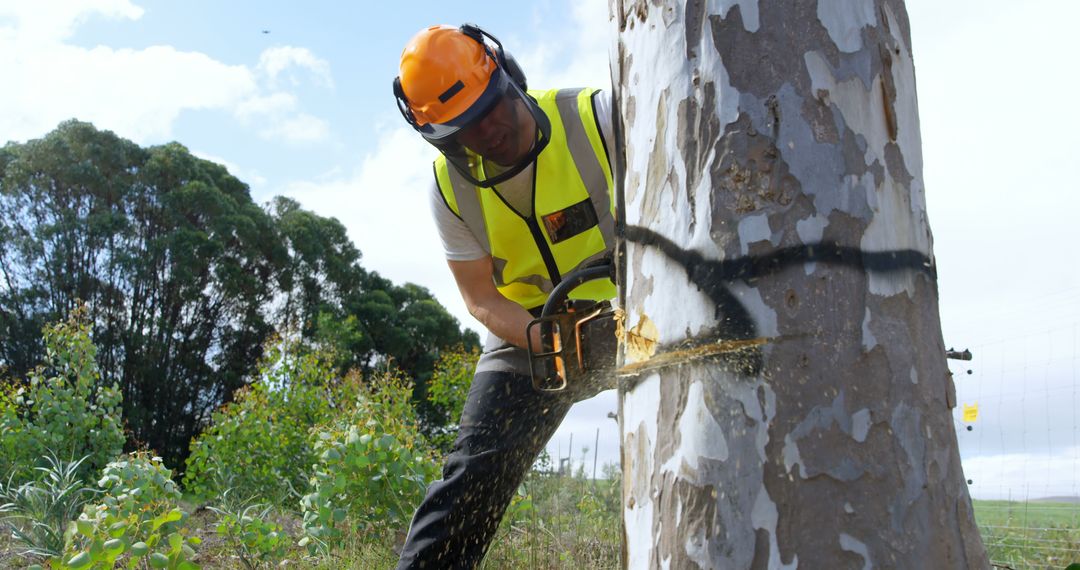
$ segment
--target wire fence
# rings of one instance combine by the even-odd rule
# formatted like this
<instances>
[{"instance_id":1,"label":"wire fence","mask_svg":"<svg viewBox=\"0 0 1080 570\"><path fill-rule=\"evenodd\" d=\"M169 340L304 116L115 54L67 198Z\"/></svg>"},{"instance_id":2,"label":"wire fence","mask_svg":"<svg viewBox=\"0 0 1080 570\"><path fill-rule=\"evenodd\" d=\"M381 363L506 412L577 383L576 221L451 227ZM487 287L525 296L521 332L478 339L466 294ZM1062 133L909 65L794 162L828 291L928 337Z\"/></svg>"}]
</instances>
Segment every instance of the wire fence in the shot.
<instances>
[{"instance_id":1,"label":"wire fence","mask_svg":"<svg viewBox=\"0 0 1080 570\"><path fill-rule=\"evenodd\" d=\"M1025 301L982 312L957 331L946 330L947 342L957 342L956 350L970 349L974 358L969 361L949 360L956 386L958 404L954 413L963 467L974 505L976 520L993 565L998 568L1021 569L1065 568L1080 559L1080 415L1076 412L1080 404L1080 287L1074 287Z\"/></svg>"}]
</instances>

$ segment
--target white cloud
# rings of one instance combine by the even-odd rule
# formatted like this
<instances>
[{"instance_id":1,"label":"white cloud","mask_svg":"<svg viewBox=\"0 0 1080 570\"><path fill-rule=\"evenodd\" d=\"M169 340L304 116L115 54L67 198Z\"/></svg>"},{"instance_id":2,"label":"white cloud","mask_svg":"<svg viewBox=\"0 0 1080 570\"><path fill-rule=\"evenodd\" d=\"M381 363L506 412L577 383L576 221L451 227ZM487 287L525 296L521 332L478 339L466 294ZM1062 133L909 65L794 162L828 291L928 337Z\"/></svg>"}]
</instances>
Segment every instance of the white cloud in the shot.
<instances>
[{"instance_id":1,"label":"white cloud","mask_svg":"<svg viewBox=\"0 0 1080 570\"><path fill-rule=\"evenodd\" d=\"M1061 496L1080 497L1080 447L1072 447L1065 452L1053 455L1027 454L1020 453L964 458L963 463L964 475L971 483L969 490L974 499L1008 499L1019 501Z\"/></svg>"},{"instance_id":2,"label":"white cloud","mask_svg":"<svg viewBox=\"0 0 1080 570\"><path fill-rule=\"evenodd\" d=\"M260 131L260 136L269 140L282 140L297 144L312 143L324 140L329 136L329 126L326 121L305 113L300 113L295 115L278 119L268 128Z\"/></svg>"},{"instance_id":3,"label":"white cloud","mask_svg":"<svg viewBox=\"0 0 1080 570\"><path fill-rule=\"evenodd\" d=\"M1065 323L1075 323L1076 305L1059 301L1052 312L999 314L1005 308L1022 305L1055 291L1080 285L1080 272L1060 246L1075 242L1075 213L1080 204L1078 186L1068 173L1075 154L1074 134L1080 127L1080 115L1063 101L1062 94L1076 92L1080 84L1068 54L1073 53L1071 24L1080 14L1080 5L1042 0L1025 3L1021 9L1006 1L944 3L923 0L908 2L917 75L928 209L939 268L942 322L949 343L974 343L999 338L1017 338L1022 331L1042 330Z\"/></svg>"},{"instance_id":4,"label":"white cloud","mask_svg":"<svg viewBox=\"0 0 1080 570\"><path fill-rule=\"evenodd\" d=\"M245 100L236 105L234 111L237 117L243 120L247 120L259 115L284 114L293 111L297 106L297 97L291 93L277 92L267 95L260 94Z\"/></svg>"},{"instance_id":5,"label":"white cloud","mask_svg":"<svg viewBox=\"0 0 1080 570\"><path fill-rule=\"evenodd\" d=\"M12 17L18 25L8 29L9 39L16 37L20 42L28 44L54 43L70 36L79 23L92 15L96 15L111 19L123 19L138 20L143 14L143 9L126 0L41 0L33 2L21 2L17 0L1 0L0 5L0 18Z\"/></svg>"},{"instance_id":6,"label":"white cloud","mask_svg":"<svg viewBox=\"0 0 1080 570\"><path fill-rule=\"evenodd\" d=\"M327 138L328 123L301 111L295 95L275 89L267 82L288 70L296 68L309 69L319 84L330 84L329 65L304 48L284 46L267 50L256 67L226 64L199 52L181 51L169 46L153 46L143 49L116 49L102 45L90 49L64 42L81 23L92 17L138 20L144 11L127 0L59 1L44 2L0 2L0 68L4 69L5 87L0 93L0 143L42 136L64 120L75 117L145 145L171 139L173 126L180 113L186 110L221 110L235 114L244 125L258 123L263 130L284 142L307 143Z\"/></svg>"},{"instance_id":7,"label":"white cloud","mask_svg":"<svg viewBox=\"0 0 1080 570\"><path fill-rule=\"evenodd\" d=\"M257 68L269 78L272 84L276 84L276 81L281 74L295 67L306 69L312 73L319 83L325 86L332 86L333 82L328 62L317 57L309 49L290 46L279 46L264 50L260 56ZM293 85L299 84L299 79L291 73L289 78Z\"/></svg>"},{"instance_id":8,"label":"white cloud","mask_svg":"<svg viewBox=\"0 0 1080 570\"><path fill-rule=\"evenodd\" d=\"M563 37L536 44L516 55L528 78L530 87L535 88L598 87L607 89L610 85L610 77L608 51L609 45L613 40L608 20L607 0L583 0L573 5L569 25L563 27Z\"/></svg>"},{"instance_id":9,"label":"white cloud","mask_svg":"<svg viewBox=\"0 0 1080 570\"><path fill-rule=\"evenodd\" d=\"M0 61L14 89L0 89L0 108L14 109L18 112L0 114L0 134L4 140L18 140L42 135L67 118L86 120L138 141L159 141L170 136L172 124L183 109L207 109L227 107L246 98L258 89L251 74L245 67L226 65L199 53L178 51L168 46L154 46L144 50L114 49L102 46L86 49L60 44L38 46L32 53L17 50L9 51L0 46Z\"/></svg>"}]
</instances>

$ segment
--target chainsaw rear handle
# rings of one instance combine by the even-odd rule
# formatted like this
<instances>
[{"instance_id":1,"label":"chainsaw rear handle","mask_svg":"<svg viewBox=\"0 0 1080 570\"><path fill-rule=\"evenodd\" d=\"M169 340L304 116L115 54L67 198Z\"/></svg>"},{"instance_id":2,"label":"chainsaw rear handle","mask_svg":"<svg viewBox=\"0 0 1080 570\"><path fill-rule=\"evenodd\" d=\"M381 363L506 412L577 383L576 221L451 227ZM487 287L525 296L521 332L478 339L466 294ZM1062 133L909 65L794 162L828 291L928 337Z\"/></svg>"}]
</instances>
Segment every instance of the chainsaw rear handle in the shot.
<instances>
[{"instance_id":1,"label":"chainsaw rear handle","mask_svg":"<svg viewBox=\"0 0 1080 570\"><path fill-rule=\"evenodd\" d=\"M562 341L564 327L571 326L572 316L567 313L557 313L546 317L538 317L528 324L526 330L526 337L528 345L530 373L534 389L540 392L560 392L567 387L566 361L564 357L565 347ZM541 346L533 347L532 332L533 327L541 327ZM543 360L550 360L553 370L537 367L537 363Z\"/></svg>"}]
</instances>

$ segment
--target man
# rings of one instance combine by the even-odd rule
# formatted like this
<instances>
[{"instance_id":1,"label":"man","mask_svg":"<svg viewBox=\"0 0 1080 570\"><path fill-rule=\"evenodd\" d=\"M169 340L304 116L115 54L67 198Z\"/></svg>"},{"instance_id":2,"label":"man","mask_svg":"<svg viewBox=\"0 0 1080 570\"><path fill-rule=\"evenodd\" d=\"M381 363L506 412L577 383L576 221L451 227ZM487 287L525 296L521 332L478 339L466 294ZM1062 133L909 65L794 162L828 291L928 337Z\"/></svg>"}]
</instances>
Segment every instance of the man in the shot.
<instances>
[{"instance_id":1,"label":"man","mask_svg":"<svg viewBox=\"0 0 1080 570\"><path fill-rule=\"evenodd\" d=\"M495 38L476 26L433 26L418 33L404 49L393 91L405 120L442 154L435 162L431 205L451 271L469 310L490 331L464 406L458 439L444 466L442 480L433 483L414 517L398 568L472 568L480 562L513 494L574 401L591 395L586 387L572 386L564 393L552 394L533 390L529 369L527 325L539 312L553 287L570 271L608 260L613 247L614 223L610 159L610 100L605 93L590 89L527 91L525 74ZM616 289L610 279L598 279L578 286L570 296L583 302L612 299ZM596 335L594 351L614 362L613 334ZM539 347L539 327L532 327L532 342Z\"/></svg>"}]
</instances>

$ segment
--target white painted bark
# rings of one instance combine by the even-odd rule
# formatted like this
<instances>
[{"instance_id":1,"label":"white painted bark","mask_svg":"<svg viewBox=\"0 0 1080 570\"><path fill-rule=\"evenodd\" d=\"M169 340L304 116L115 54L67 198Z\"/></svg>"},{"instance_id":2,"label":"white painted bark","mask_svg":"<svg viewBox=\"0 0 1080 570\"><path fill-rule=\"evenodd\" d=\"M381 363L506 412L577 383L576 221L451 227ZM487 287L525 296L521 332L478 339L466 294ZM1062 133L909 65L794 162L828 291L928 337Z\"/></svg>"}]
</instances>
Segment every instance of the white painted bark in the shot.
<instances>
[{"instance_id":1,"label":"white painted bark","mask_svg":"<svg viewBox=\"0 0 1080 570\"><path fill-rule=\"evenodd\" d=\"M950 410L955 404L940 331L932 241L925 210L917 103L907 15L902 0L685 1L611 0L611 14L619 36L613 54L613 80L625 152L623 181L627 241L622 263L627 333L620 389L620 415L624 477L625 566L633 568L987 568L962 472Z\"/></svg>"}]
</instances>

